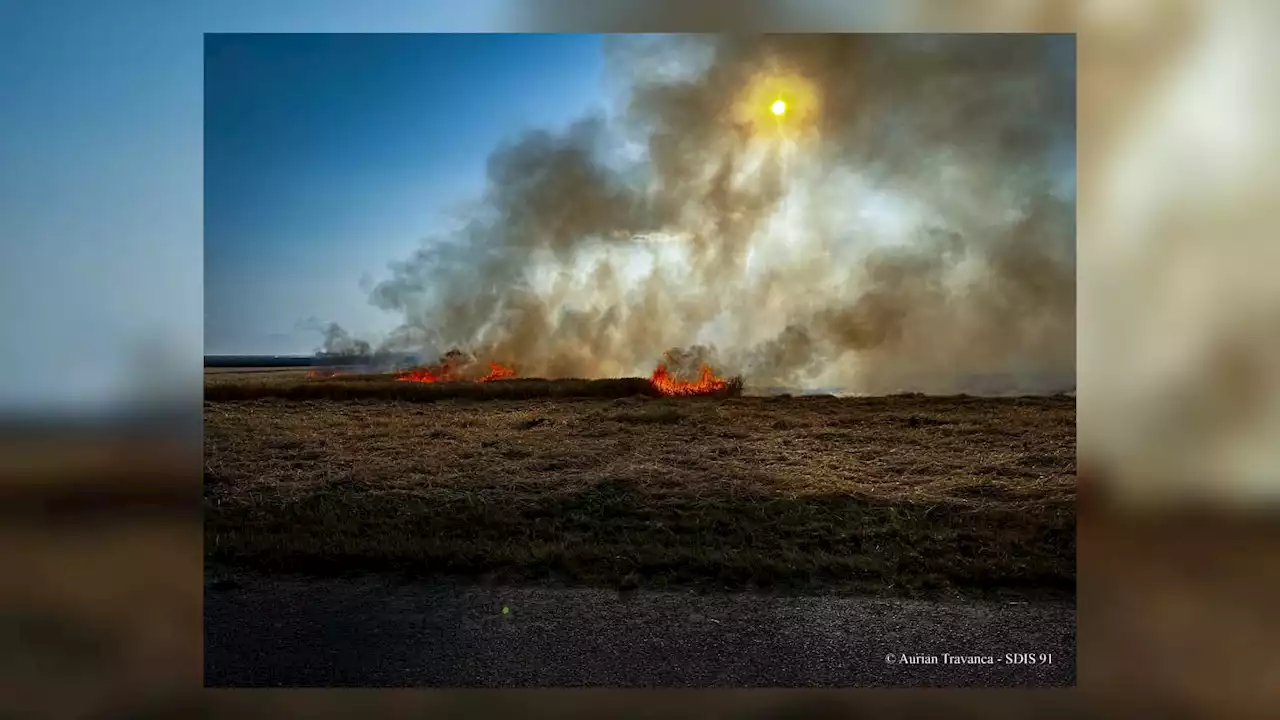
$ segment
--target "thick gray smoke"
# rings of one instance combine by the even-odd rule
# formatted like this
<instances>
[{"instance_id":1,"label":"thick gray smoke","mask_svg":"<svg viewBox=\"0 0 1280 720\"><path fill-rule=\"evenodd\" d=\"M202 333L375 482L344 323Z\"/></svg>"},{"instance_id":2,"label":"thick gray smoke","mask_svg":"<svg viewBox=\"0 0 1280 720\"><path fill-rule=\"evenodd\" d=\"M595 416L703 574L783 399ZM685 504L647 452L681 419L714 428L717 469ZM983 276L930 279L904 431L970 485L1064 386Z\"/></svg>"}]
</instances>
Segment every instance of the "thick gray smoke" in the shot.
<instances>
[{"instance_id":1,"label":"thick gray smoke","mask_svg":"<svg viewBox=\"0 0 1280 720\"><path fill-rule=\"evenodd\" d=\"M1075 116L1074 38L1062 36L818 36L610 40L611 76L623 88L617 112L586 117L561 132L532 131L492 153L482 206L459 232L430 240L371 291L373 303L405 319L381 349L433 356L454 347L516 367L521 375L591 377L648 374L662 358L711 362L720 374L743 374L750 386L843 387L859 392L1057 391L1073 387L1075 366L1074 160ZM788 103L781 117L769 111L776 98Z\"/></svg>"}]
</instances>

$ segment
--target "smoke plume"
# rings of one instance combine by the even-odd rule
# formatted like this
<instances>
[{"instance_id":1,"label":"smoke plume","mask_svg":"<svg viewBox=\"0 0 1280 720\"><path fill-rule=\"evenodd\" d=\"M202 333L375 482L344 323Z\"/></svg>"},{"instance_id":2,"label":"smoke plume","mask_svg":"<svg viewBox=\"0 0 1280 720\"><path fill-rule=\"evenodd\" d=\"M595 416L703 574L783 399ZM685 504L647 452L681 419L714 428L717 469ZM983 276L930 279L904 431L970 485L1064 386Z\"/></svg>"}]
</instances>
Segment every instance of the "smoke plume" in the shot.
<instances>
[{"instance_id":1,"label":"smoke plume","mask_svg":"<svg viewBox=\"0 0 1280 720\"><path fill-rule=\"evenodd\" d=\"M323 323L315 318L311 318L299 324L299 328L319 332L323 338L323 343L317 352L322 355L341 357L354 357L367 358L372 350L371 344L367 341L354 337L346 330L336 323Z\"/></svg>"},{"instance_id":2,"label":"smoke plume","mask_svg":"<svg viewBox=\"0 0 1280 720\"><path fill-rule=\"evenodd\" d=\"M681 366L705 361L756 386L835 387L864 392L1055 391L1073 387L1075 370L1074 39L1066 36L816 36L609 39L610 76L621 90L617 109L589 115L559 131L533 130L496 149L487 162L487 185L480 206L457 233L430 238L370 291L372 303L404 318L380 349L434 356L453 347L540 377L646 375L663 359ZM332 344L348 348L350 338L334 326ZM787 102L785 115L769 111L776 98Z\"/></svg>"}]
</instances>

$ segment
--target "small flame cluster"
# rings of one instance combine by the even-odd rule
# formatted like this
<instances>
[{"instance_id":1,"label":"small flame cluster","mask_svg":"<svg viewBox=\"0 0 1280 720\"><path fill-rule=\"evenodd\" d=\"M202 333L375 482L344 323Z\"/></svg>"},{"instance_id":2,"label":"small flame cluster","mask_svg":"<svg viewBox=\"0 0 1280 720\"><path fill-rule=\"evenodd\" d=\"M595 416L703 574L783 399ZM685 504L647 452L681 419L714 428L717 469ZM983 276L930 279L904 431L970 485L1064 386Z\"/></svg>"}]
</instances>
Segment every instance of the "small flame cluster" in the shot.
<instances>
[{"instance_id":1,"label":"small flame cluster","mask_svg":"<svg viewBox=\"0 0 1280 720\"><path fill-rule=\"evenodd\" d=\"M479 382L486 382L500 379L513 377L516 371L512 368L504 366L498 363L489 362L490 372L479 380Z\"/></svg>"},{"instance_id":2,"label":"small flame cluster","mask_svg":"<svg viewBox=\"0 0 1280 720\"><path fill-rule=\"evenodd\" d=\"M404 372L397 376L396 381L428 383L446 382L457 379L452 378L435 368L416 368Z\"/></svg>"},{"instance_id":3,"label":"small flame cluster","mask_svg":"<svg viewBox=\"0 0 1280 720\"><path fill-rule=\"evenodd\" d=\"M728 386L728 382L724 379L715 375L714 371L706 364L701 365L698 379L691 381L683 380L670 372L665 364L659 364L650 378L650 382L661 394L669 396L686 396L710 394L725 390Z\"/></svg>"},{"instance_id":4,"label":"small flame cluster","mask_svg":"<svg viewBox=\"0 0 1280 720\"><path fill-rule=\"evenodd\" d=\"M427 383L452 382L466 382L471 380L465 376L466 365L453 362L447 355L445 361L437 365L411 369L400 374L396 379L400 381ZM477 382L485 382L514 377L515 369L490 361L489 365L490 371L485 375L473 381Z\"/></svg>"},{"instance_id":5,"label":"small flame cluster","mask_svg":"<svg viewBox=\"0 0 1280 720\"><path fill-rule=\"evenodd\" d=\"M307 378L312 379L326 379L335 377L341 374L339 371L333 370L318 370L312 369L307 372Z\"/></svg>"}]
</instances>

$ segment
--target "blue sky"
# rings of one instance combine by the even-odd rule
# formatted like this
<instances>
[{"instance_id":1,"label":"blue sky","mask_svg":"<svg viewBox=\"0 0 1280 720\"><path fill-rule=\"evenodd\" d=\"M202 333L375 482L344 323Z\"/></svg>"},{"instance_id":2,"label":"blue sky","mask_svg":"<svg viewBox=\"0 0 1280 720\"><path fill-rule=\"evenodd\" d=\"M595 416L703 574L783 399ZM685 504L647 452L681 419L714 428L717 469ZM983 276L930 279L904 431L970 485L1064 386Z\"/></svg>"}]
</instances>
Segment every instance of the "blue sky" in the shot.
<instances>
[{"instance_id":1,"label":"blue sky","mask_svg":"<svg viewBox=\"0 0 1280 720\"><path fill-rule=\"evenodd\" d=\"M198 399L202 391L203 313L204 38L206 33L402 33L511 31L570 26L575 15L547 13L543 3L520 0L363 0L223 0L201 3L155 0L0 0L0 209L0 334L25 352L10 353L6 373L0 373L0 412L92 412L153 396ZM334 290L351 293L365 267L352 265L350 276L333 277ZM332 303L363 311L367 304L362 294L352 303ZM275 319L261 323L264 332L280 331ZM383 241L405 243L404 237L390 232ZM382 254L374 271L397 254Z\"/></svg>"},{"instance_id":2,"label":"blue sky","mask_svg":"<svg viewBox=\"0 0 1280 720\"><path fill-rule=\"evenodd\" d=\"M205 59L205 350L209 353L307 353L319 344L319 334L296 328L309 315L365 331L392 328L397 319L371 306L360 284L362 277L380 278L389 260L406 257L424 236L444 228L449 210L481 194L488 154L502 141L528 129L561 127L604 103L602 38L580 35L237 35L207 35Z\"/></svg>"}]
</instances>

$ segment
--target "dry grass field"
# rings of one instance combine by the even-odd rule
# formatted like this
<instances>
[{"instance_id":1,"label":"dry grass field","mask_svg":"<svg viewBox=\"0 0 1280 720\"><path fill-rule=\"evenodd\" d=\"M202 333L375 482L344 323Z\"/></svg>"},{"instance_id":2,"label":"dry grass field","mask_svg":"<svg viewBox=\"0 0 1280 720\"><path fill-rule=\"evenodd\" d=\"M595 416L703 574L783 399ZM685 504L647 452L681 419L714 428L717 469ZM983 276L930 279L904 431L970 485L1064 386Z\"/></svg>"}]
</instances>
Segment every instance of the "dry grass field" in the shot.
<instances>
[{"instance_id":1,"label":"dry grass field","mask_svg":"<svg viewBox=\"0 0 1280 720\"><path fill-rule=\"evenodd\" d=\"M204 509L207 559L211 567L339 573L372 571L556 580L597 584L868 591L912 594L932 592L1070 594L1075 584L1075 400L1068 397L998 399L903 396L868 398L796 397L667 398L644 395L644 379L433 384L388 381L386 377L310 380L297 373L210 375L206 384Z\"/></svg>"}]
</instances>

